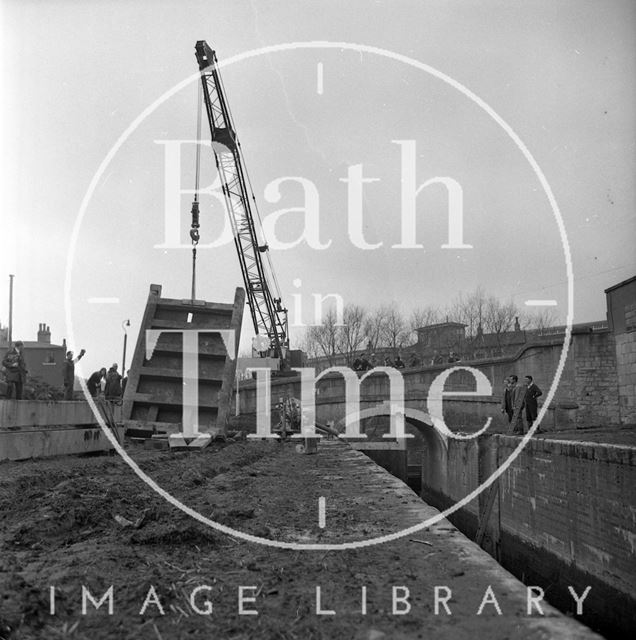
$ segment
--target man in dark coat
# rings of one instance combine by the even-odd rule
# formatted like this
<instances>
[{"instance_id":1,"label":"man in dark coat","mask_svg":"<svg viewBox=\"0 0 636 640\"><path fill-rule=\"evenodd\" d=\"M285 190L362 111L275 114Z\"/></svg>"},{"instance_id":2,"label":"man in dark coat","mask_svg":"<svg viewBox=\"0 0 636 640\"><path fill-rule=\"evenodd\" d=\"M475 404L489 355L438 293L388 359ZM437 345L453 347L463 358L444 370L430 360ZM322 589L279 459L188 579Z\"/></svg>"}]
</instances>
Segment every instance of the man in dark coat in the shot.
<instances>
[{"instance_id":1,"label":"man in dark coat","mask_svg":"<svg viewBox=\"0 0 636 640\"><path fill-rule=\"evenodd\" d=\"M122 390L121 383L122 377L118 371L118 366L115 362L109 370L106 377L105 395L106 399L119 399L122 395Z\"/></svg>"},{"instance_id":2,"label":"man in dark coat","mask_svg":"<svg viewBox=\"0 0 636 640\"><path fill-rule=\"evenodd\" d=\"M18 400L22 399L23 395L23 388L26 377L27 371L24 359L22 353L23 345L23 341L16 341L13 345L7 352L3 358L2 365L6 370L6 380L9 385L11 396Z\"/></svg>"},{"instance_id":3,"label":"man in dark coat","mask_svg":"<svg viewBox=\"0 0 636 640\"><path fill-rule=\"evenodd\" d=\"M513 374L509 377L514 385L512 389L512 398L513 414L511 422L512 434L517 435L523 435L524 431L523 415L523 411L525 404L526 386L523 382L519 381L517 376Z\"/></svg>"},{"instance_id":4,"label":"man in dark coat","mask_svg":"<svg viewBox=\"0 0 636 640\"><path fill-rule=\"evenodd\" d=\"M95 372L88 378L87 383L88 390L91 396L94 398L98 396L101 390L101 380L105 378L107 373L106 368L101 368L100 370Z\"/></svg>"},{"instance_id":5,"label":"man in dark coat","mask_svg":"<svg viewBox=\"0 0 636 640\"><path fill-rule=\"evenodd\" d=\"M526 418L528 425L528 429L530 429L537 417L538 413L538 405L537 398L542 395L542 390L535 384L531 375L526 375L525 379L527 387L525 398Z\"/></svg>"},{"instance_id":6,"label":"man in dark coat","mask_svg":"<svg viewBox=\"0 0 636 640\"><path fill-rule=\"evenodd\" d=\"M512 420L513 412L513 405L512 401L513 395L513 385L510 377L506 377L504 381L504 388L502 400L501 411L507 415L509 424Z\"/></svg>"},{"instance_id":7,"label":"man in dark coat","mask_svg":"<svg viewBox=\"0 0 636 640\"><path fill-rule=\"evenodd\" d=\"M72 351L68 351L63 366L64 400L73 400L74 378L75 364L85 355L85 350L82 348L77 358L73 358L74 354Z\"/></svg>"}]
</instances>

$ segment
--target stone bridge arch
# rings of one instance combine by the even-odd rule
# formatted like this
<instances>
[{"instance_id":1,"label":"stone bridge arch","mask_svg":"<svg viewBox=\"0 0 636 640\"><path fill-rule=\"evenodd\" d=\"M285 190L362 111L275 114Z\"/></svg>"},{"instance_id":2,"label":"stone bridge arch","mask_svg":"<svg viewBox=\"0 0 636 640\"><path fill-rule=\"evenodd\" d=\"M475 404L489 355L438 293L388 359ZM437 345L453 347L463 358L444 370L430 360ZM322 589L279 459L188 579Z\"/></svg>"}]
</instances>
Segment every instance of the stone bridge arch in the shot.
<instances>
[{"instance_id":1,"label":"stone bridge arch","mask_svg":"<svg viewBox=\"0 0 636 640\"><path fill-rule=\"evenodd\" d=\"M425 445L422 455L422 484L441 492L446 491L447 483L448 438L434 427L433 422L429 414L421 410L409 407L404 407L405 428L407 433L417 433ZM355 448L366 453L373 451L382 451L382 444L385 450L396 450L396 440L387 439L382 441L355 440ZM383 404L361 410L355 414L354 418L361 422L366 419L374 417L388 417L392 414L389 404ZM410 437L397 445L404 451L404 464L406 467L406 459ZM344 433L347 417L342 417L334 426L339 432ZM360 432L365 433L361 423Z\"/></svg>"}]
</instances>

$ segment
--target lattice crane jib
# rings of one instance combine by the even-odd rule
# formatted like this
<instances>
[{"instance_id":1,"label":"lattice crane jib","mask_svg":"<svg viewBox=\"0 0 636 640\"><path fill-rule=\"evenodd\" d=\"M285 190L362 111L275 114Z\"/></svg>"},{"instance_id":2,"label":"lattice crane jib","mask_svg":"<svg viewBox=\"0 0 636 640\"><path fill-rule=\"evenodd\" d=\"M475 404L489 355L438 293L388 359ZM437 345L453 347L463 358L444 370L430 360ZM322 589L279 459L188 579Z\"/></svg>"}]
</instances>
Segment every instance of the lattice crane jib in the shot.
<instances>
[{"instance_id":1,"label":"lattice crane jib","mask_svg":"<svg viewBox=\"0 0 636 640\"><path fill-rule=\"evenodd\" d=\"M195 49L201 77L202 94L210 130L213 150L236 247L254 328L257 335L267 335L275 356L284 359L288 343L287 309L282 307L280 294L274 296L275 276L270 266L261 258L268 250L267 243L259 241L253 210L258 214L254 197L251 191L240 147L219 73L218 62L215 53L205 41L197 41Z\"/></svg>"}]
</instances>

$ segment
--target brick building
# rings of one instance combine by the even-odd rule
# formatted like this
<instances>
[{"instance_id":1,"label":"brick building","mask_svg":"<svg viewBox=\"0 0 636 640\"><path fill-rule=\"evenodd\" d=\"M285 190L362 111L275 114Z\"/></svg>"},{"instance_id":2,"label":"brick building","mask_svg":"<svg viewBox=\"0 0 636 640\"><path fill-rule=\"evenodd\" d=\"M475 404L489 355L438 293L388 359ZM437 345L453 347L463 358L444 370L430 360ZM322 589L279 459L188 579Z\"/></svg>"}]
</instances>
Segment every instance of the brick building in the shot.
<instances>
[{"instance_id":1,"label":"brick building","mask_svg":"<svg viewBox=\"0 0 636 640\"><path fill-rule=\"evenodd\" d=\"M62 387L62 365L64 361L67 348L65 338L60 345L52 344L50 327L44 323L38 324L37 339L33 341L22 340L24 344L23 353L29 378L36 378L50 385L57 387ZM0 361L10 346L7 341L7 334L0 332ZM18 341L19 337L14 336L14 341Z\"/></svg>"}]
</instances>

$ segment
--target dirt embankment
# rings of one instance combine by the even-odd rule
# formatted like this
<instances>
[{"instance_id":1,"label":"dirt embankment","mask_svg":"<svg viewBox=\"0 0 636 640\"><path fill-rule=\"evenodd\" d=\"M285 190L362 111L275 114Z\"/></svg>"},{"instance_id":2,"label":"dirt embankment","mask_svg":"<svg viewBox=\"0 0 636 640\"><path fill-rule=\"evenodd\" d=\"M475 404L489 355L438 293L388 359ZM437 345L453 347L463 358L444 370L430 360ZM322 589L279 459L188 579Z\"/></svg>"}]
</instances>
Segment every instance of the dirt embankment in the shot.
<instances>
[{"instance_id":1,"label":"dirt embankment","mask_svg":"<svg viewBox=\"0 0 636 640\"><path fill-rule=\"evenodd\" d=\"M464 550L449 552L437 537L421 531L415 541L404 538L395 542L347 551L299 551L269 547L237 539L196 522L149 489L118 456L87 457L0 464L0 638L154 639L195 638L366 639L489 637L539 637L535 631L520 632L525 610L504 593L498 594L506 619L499 617L491 604L476 617L488 580L466 570ZM295 542L336 542L375 536L395 530L396 495L375 495L365 486L374 465L364 457L356 472L342 470L342 457L296 454L293 445L263 442L217 444L199 454L130 450L140 467L161 486L204 515L220 523L260 537ZM434 615L434 585L451 585L453 596L449 603L454 615ZM410 611L404 615L393 614L393 586L410 589ZM84 616L82 586L98 601L113 586L113 613L109 616L107 599L97 611L88 598ZM327 527L319 528L317 507L319 496L328 493ZM317 614L316 589L321 588L320 609L335 614ZM51 615L51 586L55 595L55 612Z\"/></svg>"}]
</instances>

